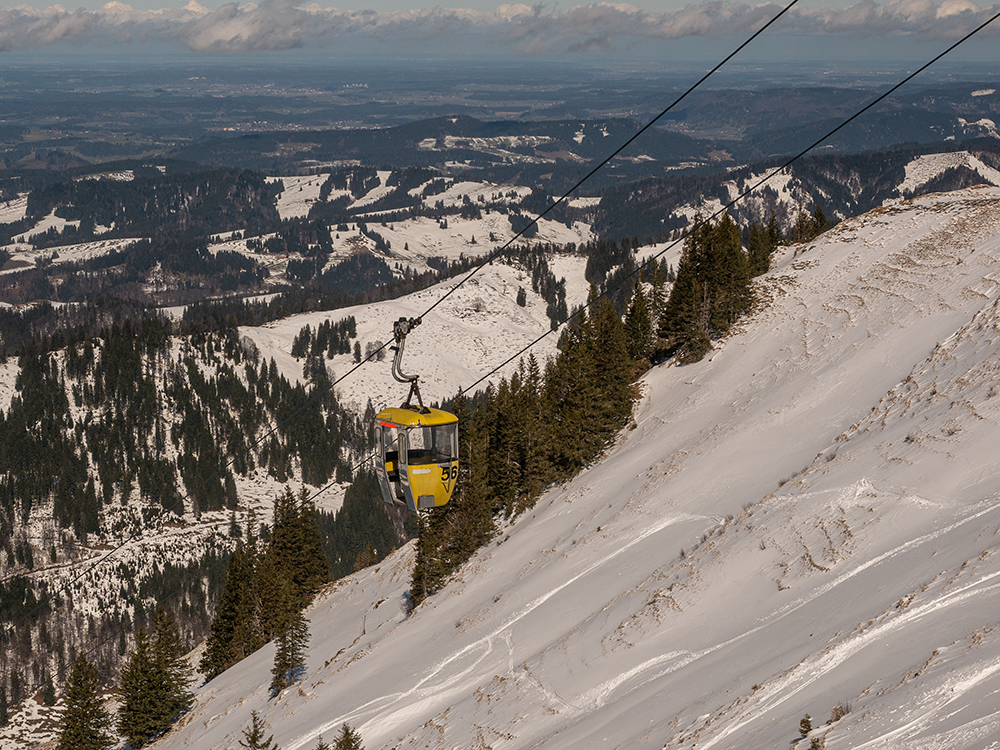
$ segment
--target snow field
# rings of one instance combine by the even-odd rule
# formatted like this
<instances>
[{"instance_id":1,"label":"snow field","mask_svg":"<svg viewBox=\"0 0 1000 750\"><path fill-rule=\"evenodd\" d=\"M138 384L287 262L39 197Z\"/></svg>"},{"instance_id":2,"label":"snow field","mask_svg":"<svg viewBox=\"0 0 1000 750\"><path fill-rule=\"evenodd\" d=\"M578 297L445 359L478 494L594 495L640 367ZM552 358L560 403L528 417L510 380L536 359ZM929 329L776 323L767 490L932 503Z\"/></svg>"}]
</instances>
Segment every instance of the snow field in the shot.
<instances>
[{"instance_id":1,"label":"snow field","mask_svg":"<svg viewBox=\"0 0 1000 750\"><path fill-rule=\"evenodd\" d=\"M317 174L319 175L273 177L267 178L268 182L281 182L283 190L277 201L277 209L281 219L307 216L312 205L319 197L321 186L328 180L329 174ZM330 196L335 198L344 191L333 191Z\"/></svg>"},{"instance_id":2,"label":"snow field","mask_svg":"<svg viewBox=\"0 0 1000 750\"><path fill-rule=\"evenodd\" d=\"M97 240L89 242L43 249L36 249L32 245L19 242L5 247L11 254L11 261L0 273L9 273L21 270L38 264L39 259L50 259L53 264L77 262L99 257L123 250L141 239L139 238L124 238L120 239Z\"/></svg>"},{"instance_id":3,"label":"snow field","mask_svg":"<svg viewBox=\"0 0 1000 750\"><path fill-rule=\"evenodd\" d=\"M22 243L27 242L32 235L44 233L53 227L60 232L68 225L79 227L80 220L67 220L56 216L54 210L38 222L33 228L14 238L15 243Z\"/></svg>"},{"instance_id":4,"label":"snow field","mask_svg":"<svg viewBox=\"0 0 1000 750\"><path fill-rule=\"evenodd\" d=\"M21 193L15 198L3 202L0 206L0 223L9 223L23 219L26 215L27 211L27 193Z\"/></svg>"},{"instance_id":5,"label":"snow field","mask_svg":"<svg viewBox=\"0 0 1000 750\"><path fill-rule=\"evenodd\" d=\"M995 271L1000 255L1000 189L974 189L902 203L843 224L796 255L787 254L759 284L768 299L700 364L657 367L646 375L633 429L624 432L602 461L547 494L408 618L401 608L412 562L412 547L335 586L312 607L308 677L273 700L265 694L272 654L269 646L203 688L194 711L157 748L233 747L252 709L260 711L285 750L311 747L346 721L359 730L367 747L608 747L733 748L786 746L798 739L798 720L809 712L827 748L978 747L998 726L1000 519L995 451L1000 425L990 393L999 371ZM853 709L837 722L824 726L830 708L846 701ZM426 370L435 350L423 350L408 368Z\"/></svg>"},{"instance_id":6,"label":"snow field","mask_svg":"<svg viewBox=\"0 0 1000 750\"><path fill-rule=\"evenodd\" d=\"M947 169L964 166L980 174L987 183L1000 184L1000 172L965 151L958 152L922 155L917 157L906 166L904 180L898 188L900 195L916 190Z\"/></svg>"},{"instance_id":7,"label":"snow field","mask_svg":"<svg viewBox=\"0 0 1000 750\"><path fill-rule=\"evenodd\" d=\"M531 290L531 276L522 270L497 262L484 268L441 304L407 338L402 364L403 372L420 374L422 396L427 404L453 397L536 338L549 330L545 301ZM357 334L363 353L370 342L392 343L392 323L400 317L416 317L424 312L463 277L457 277L440 285L395 300L325 312L300 314L259 328L242 328L241 333L255 342L265 360L275 359L277 368L290 379L301 379L303 362L290 356L290 343L306 324L314 330L325 320L337 321L353 315L357 322ZM344 406L363 413L369 397L377 409L403 401L409 389L391 378L392 352L387 348L382 362L367 362L335 388ZM356 366L352 355L340 355L326 362L337 378L345 375ZM556 351L557 335L549 335L533 351L540 363ZM567 305L586 302L587 285L578 281L567 292ZM569 256L558 271L578 271L581 278L585 260ZM516 304L517 290L524 287L527 299L524 309ZM518 366L514 361L493 378L508 377Z\"/></svg>"}]
</instances>

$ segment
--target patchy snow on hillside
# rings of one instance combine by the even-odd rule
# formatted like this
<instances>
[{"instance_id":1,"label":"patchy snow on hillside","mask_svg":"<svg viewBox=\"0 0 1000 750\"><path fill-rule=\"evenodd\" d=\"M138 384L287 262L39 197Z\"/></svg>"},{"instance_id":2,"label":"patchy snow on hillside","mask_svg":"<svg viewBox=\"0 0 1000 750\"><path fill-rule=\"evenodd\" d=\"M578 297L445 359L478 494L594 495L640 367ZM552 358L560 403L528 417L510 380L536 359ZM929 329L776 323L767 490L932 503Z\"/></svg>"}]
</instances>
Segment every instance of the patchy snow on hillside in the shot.
<instances>
[{"instance_id":1,"label":"patchy snow on hillside","mask_svg":"<svg viewBox=\"0 0 1000 750\"><path fill-rule=\"evenodd\" d=\"M394 191L397 188L388 184L391 174L391 170L387 171L380 170L375 173L380 183L370 190L363 196L354 201L349 207L353 209L363 207L371 204Z\"/></svg>"},{"instance_id":2,"label":"patchy snow on hillside","mask_svg":"<svg viewBox=\"0 0 1000 750\"><path fill-rule=\"evenodd\" d=\"M1000 171L989 166L966 151L957 152L921 155L912 160L905 168L905 178L898 188L898 194L902 196L910 192L917 191L929 181L949 169L960 167L966 167L978 173L985 181L995 185L1000 185Z\"/></svg>"},{"instance_id":3,"label":"patchy snow on hillside","mask_svg":"<svg viewBox=\"0 0 1000 750\"><path fill-rule=\"evenodd\" d=\"M421 392L426 404L452 397L550 329L545 301L531 290L531 276L519 268L497 262L476 273L443 302L407 337L402 364L403 372L420 374ZM260 327L241 328L239 332L254 341L266 361L274 358L277 368L291 380L301 379L304 361L291 356L291 341L306 324L315 331L324 320L338 321L352 315L357 321L357 339L364 353L369 344L392 342L393 322L400 317L417 317L467 274L425 290L394 300L324 312L301 314ZM356 373L344 379L336 388L344 406L362 413L370 397L376 408L403 402L408 387L393 380L391 373L392 352L387 349L385 361L363 363ZM327 362L337 378L344 375L356 366L352 355L340 355ZM586 282L567 283L567 306L586 302ZM555 353L557 335L549 335L532 351L540 361ZM563 268L550 263L561 271L575 271L581 279L586 259L572 257ZM517 365L516 360L492 378L494 382L511 374ZM518 288L526 290L526 307L516 305Z\"/></svg>"},{"instance_id":4,"label":"patchy snow on hillside","mask_svg":"<svg viewBox=\"0 0 1000 750\"><path fill-rule=\"evenodd\" d=\"M368 252L381 256L393 269L397 264L421 272L428 270L427 258L434 257L458 260L462 255L473 257L486 255L514 236L508 215L493 212L485 213L478 219L466 219L459 216L449 216L445 225L435 219L419 217L382 224L371 222L366 226L389 242L391 250L386 255L376 250L374 241L360 233L354 223L348 232L334 232L334 250L327 268L360 251ZM589 224L575 221L571 228L559 222L541 219L535 237L517 241L527 243L546 242L564 245L571 243L582 244L592 240L594 236Z\"/></svg>"},{"instance_id":5,"label":"patchy snow on hillside","mask_svg":"<svg viewBox=\"0 0 1000 750\"><path fill-rule=\"evenodd\" d=\"M307 216L314 202L318 200L321 188L328 178L328 174L317 175L268 177L267 182L280 182L282 186L282 191L277 200L277 208L280 218L284 219ZM337 197L345 191L334 191L331 197Z\"/></svg>"},{"instance_id":6,"label":"patchy snow on hillside","mask_svg":"<svg viewBox=\"0 0 1000 750\"><path fill-rule=\"evenodd\" d=\"M309 609L311 640L302 682L272 698L267 689L274 652L271 644L198 690L194 708L155 749L235 747L253 709L261 713L282 750L309 750L348 721L369 748L580 747L724 748L785 747L798 743L800 718L814 716L810 736L829 748L983 748L1000 733L1000 502L997 446L1000 442L1000 190L991 187L905 201L844 222L798 253L785 252L758 284L759 304L701 363L658 366L645 375L634 424L599 461L570 482L554 488L408 617L403 607L414 555L411 544L380 564L331 586ZM407 343L409 370L473 360L454 351L477 344L458 324L486 332L507 326L469 309L469 299L450 301L454 337L430 316ZM423 306L406 300L385 304L384 321ZM438 371L429 378L426 395L450 392ZM488 283L512 284L508 268ZM517 310L490 310L500 320Z\"/></svg>"},{"instance_id":7,"label":"patchy snow on hillside","mask_svg":"<svg viewBox=\"0 0 1000 750\"><path fill-rule=\"evenodd\" d=\"M55 208L49 214L37 222L34 227L20 235L13 238L15 243L23 243L28 242L33 235L45 233L50 229L54 229L61 232L67 226L79 227L81 221L77 220L67 220L55 215Z\"/></svg>"},{"instance_id":8,"label":"patchy snow on hillside","mask_svg":"<svg viewBox=\"0 0 1000 750\"><path fill-rule=\"evenodd\" d=\"M7 265L1 270L0 274L12 272L39 265L39 261L55 265L82 261L107 255L113 252L119 252L139 241L140 238L122 238L119 239L98 240L82 243L38 249L29 244L17 243L4 247L12 255Z\"/></svg>"},{"instance_id":9,"label":"patchy snow on hillside","mask_svg":"<svg viewBox=\"0 0 1000 750\"><path fill-rule=\"evenodd\" d=\"M9 410L12 399L17 392L15 386L20 370L18 362L16 358L9 358L4 362L0 363L0 411L5 413Z\"/></svg>"},{"instance_id":10,"label":"patchy snow on hillside","mask_svg":"<svg viewBox=\"0 0 1000 750\"><path fill-rule=\"evenodd\" d=\"M112 171L88 174L77 177L76 180L105 180L117 182L127 182L134 181L135 175L134 170L119 170L117 171Z\"/></svg>"},{"instance_id":11,"label":"patchy snow on hillside","mask_svg":"<svg viewBox=\"0 0 1000 750\"><path fill-rule=\"evenodd\" d=\"M436 206L439 202L448 207L463 206L466 197L474 203L478 203L481 195L486 202L494 201L494 196L500 196L497 200L503 200L516 205L526 196L531 193L531 188L522 186L501 186L487 182L466 181L454 181L445 191L425 197L423 202L426 207Z\"/></svg>"},{"instance_id":12,"label":"patchy snow on hillside","mask_svg":"<svg viewBox=\"0 0 1000 750\"><path fill-rule=\"evenodd\" d=\"M23 219L27 214L27 193L20 193L17 197L0 203L0 223L9 223Z\"/></svg>"}]
</instances>

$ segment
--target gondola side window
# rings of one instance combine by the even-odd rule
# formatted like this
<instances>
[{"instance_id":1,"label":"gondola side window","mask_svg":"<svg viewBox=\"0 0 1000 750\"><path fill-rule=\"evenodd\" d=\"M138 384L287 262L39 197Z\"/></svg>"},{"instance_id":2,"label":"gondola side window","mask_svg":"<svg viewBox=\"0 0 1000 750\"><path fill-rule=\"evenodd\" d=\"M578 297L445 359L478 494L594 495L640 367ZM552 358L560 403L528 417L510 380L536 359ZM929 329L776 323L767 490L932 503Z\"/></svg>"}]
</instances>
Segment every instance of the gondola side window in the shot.
<instances>
[{"instance_id":1,"label":"gondola side window","mask_svg":"<svg viewBox=\"0 0 1000 750\"><path fill-rule=\"evenodd\" d=\"M384 460L387 466L391 465L390 473L394 473L398 470L399 454L399 448L398 431L395 425L388 424L383 422L380 432L382 436L382 446L384 453Z\"/></svg>"},{"instance_id":2,"label":"gondola side window","mask_svg":"<svg viewBox=\"0 0 1000 750\"><path fill-rule=\"evenodd\" d=\"M408 448L407 453L410 464L416 465L434 463L443 463L456 460L458 456L457 445L457 423L452 424L428 426L416 426L408 430L407 442Z\"/></svg>"}]
</instances>

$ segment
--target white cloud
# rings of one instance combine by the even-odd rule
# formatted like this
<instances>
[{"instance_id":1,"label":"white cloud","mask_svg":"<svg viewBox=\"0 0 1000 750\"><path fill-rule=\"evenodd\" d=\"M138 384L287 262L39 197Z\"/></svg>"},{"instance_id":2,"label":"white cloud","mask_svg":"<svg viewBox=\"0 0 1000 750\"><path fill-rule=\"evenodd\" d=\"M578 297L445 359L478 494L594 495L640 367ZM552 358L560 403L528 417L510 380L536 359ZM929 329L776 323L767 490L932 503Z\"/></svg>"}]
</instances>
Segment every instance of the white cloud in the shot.
<instances>
[{"instance_id":1,"label":"white cloud","mask_svg":"<svg viewBox=\"0 0 1000 750\"><path fill-rule=\"evenodd\" d=\"M757 5L717 0L657 14L629 4L605 2L550 10L541 5L503 4L492 13L466 9L440 8L388 12L350 11L287 0L265 0L258 5L231 3L212 11L193 0L181 9L137 10L122 2L112 1L95 11L69 11L58 5L40 9L23 5L0 9L0 51L35 48L66 40L114 40L127 43L154 38L175 38L195 52L231 52L270 51L328 44L334 39L360 36L388 40L414 41L457 38L471 33L524 54L559 52L593 52L628 44L630 39L675 39L694 36L746 35L775 15L781 6L769 2ZM792 9L770 33L836 34L872 36L904 33L926 38L956 38L995 13L998 6L983 8L967 0L945 0L940 6L929 0L892 0L884 5L864 0L846 9L806 7ZM986 32L995 37L1000 30L990 28Z\"/></svg>"}]
</instances>

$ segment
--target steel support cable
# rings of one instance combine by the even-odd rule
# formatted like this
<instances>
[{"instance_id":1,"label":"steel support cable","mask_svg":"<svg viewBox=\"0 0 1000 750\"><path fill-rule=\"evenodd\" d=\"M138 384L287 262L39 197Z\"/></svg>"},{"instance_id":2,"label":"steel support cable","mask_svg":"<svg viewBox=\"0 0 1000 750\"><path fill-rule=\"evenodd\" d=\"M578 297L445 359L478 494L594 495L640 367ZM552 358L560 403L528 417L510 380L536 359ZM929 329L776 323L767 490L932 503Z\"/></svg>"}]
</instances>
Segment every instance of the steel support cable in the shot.
<instances>
[{"instance_id":1,"label":"steel support cable","mask_svg":"<svg viewBox=\"0 0 1000 750\"><path fill-rule=\"evenodd\" d=\"M500 247L487 255L486 259L446 292L419 316L418 321L431 312L480 271L502 254L531 227L564 201L583 184L604 167L683 100L799 2L799 0L792 1L676 99L577 182L567 191ZM286 418L283 422L274 425L250 445L257 446L274 434L282 424L288 424L307 407L310 399L324 396L338 384L349 377L368 361L374 358L388 346L388 341L320 391L314 391L305 404ZM56 593L64 592L131 543L142 540L142 532L134 535L94 561L92 565L66 582ZM185 500L235 462L235 457L224 464L217 472L179 499L182 514ZM53 598L54 594L40 601L33 610L24 615L9 627L16 628ZM0 636L0 641L4 640L9 633L5 630Z\"/></svg>"},{"instance_id":2,"label":"steel support cable","mask_svg":"<svg viewBox=\"0 0 1000 750\"><path fill-rule=\"evenodd\" d=\"M698 222L682 236L648 259L614 286L611 290L617 290L629 279L681 242L689 235L745 198L762 185L796 161L893 93L929 67L1000 17L1000 12L993 16L895 85L836 127L780 166L770 172L706 219ZM607 296L607 290L593 300L586 303L567 320L555 329L550 329L535 339L509 358L466 388L460 390L460 393L469 391L523 354L556 330L563 327L598 300ZM379 351L385 348L385 343L381 348L368 357L335 382L334 385L350 375ZM576 184L573 188L536 218L535 223L580 185L582 181ZM310 503L337 482L331 482L310 496L306 503ZM352 472L374 459L374 453L368 456L353 467ZM500 249L491 254L490 260L494 259L497 254L504 249L520 235L519 233ZM85 652L91 653L107 643L112 635ZM429 312L453 292L454 287L424 313ZM483 267L484 263L475 269L459 283L463 283ZM179 588L162 599L167 600L181 590ZM614 155L601 163L603 167ZM215 565L221 565L221 561ZM623 149L619 149L616 154Z\"/></svg>"},{"instance_id":3,"label":"steel support cable","mask_svg":"<svg viewBox=\"0 0 1000 750\"><path fill-rule=\"evenodd\" d=\"M680 237L649 258L614 285L585 303L570 315L566 321L540 335L502 363L460 392L467 392L521 356L552 333L564 327L599 300L606 297L609 292L618 290L630 279L706 224L722 214L809 152L886 98L950 52L999 18L1000 13L997 13L881 95L780 166L769 172L755 183L705 219L698 221Z\"/></svg>"},{"instance_id":4,"label":"steel support cable","mask_svg":"<svg viewBox=\"0 0 1000 750\"><path fill-rule=\"evenodd\" d=\"M597 165L529 223L506 242L487 256L487 260L473 269L457 284L445 293L420 316L426 315L443 302L462 285L503 253L530 228L534 226L551 211L561 204L582 185L609 163L723 66L796 5L799 0L792 1L748 38L669 105L628 139L624 143Z\"/></svg>"},{"instance_id":5,"label":"steel support cable","mask_svg":"<svg viewBox=\"0 0 1000 750\"><path fill-rule=\"evenodd\" d=\"M768 174L706 219L697 223L681 237L650 258L621 280L612 290L620 288L624 283L706 223L712 220L752 193L756 189L896 91L915 77L1000 17L1000 12L980 25L809 146ZM485 261L475 268L420 315L420 319L439 305L459 287L500 255L529 228L535 224L626 148L696 88L798 2L794 0L656 117L648 123L525 227L502 246L489 255ZM564 326L599 299L608 295L606 291L584 305L559 326L542 334L488 373L460 392L467 392L514 360L556 330ZM372 359L389 344L385 343L323 390L323 394L358 370L364 364ZM98 560L92 566L65 585L62 590L77 581L125 546L139 537L133 537ZM332 482L314 493L307 502L311 502L337 482ZM46 602L42 601L34 610L10 627L16 627ZM353 468L358 468L374 458L372 453ZM269 436L276 430L276 426L255 444ZM108 640L107 639L85 653L90 653Z\"/></svg>"}]
</instances>

